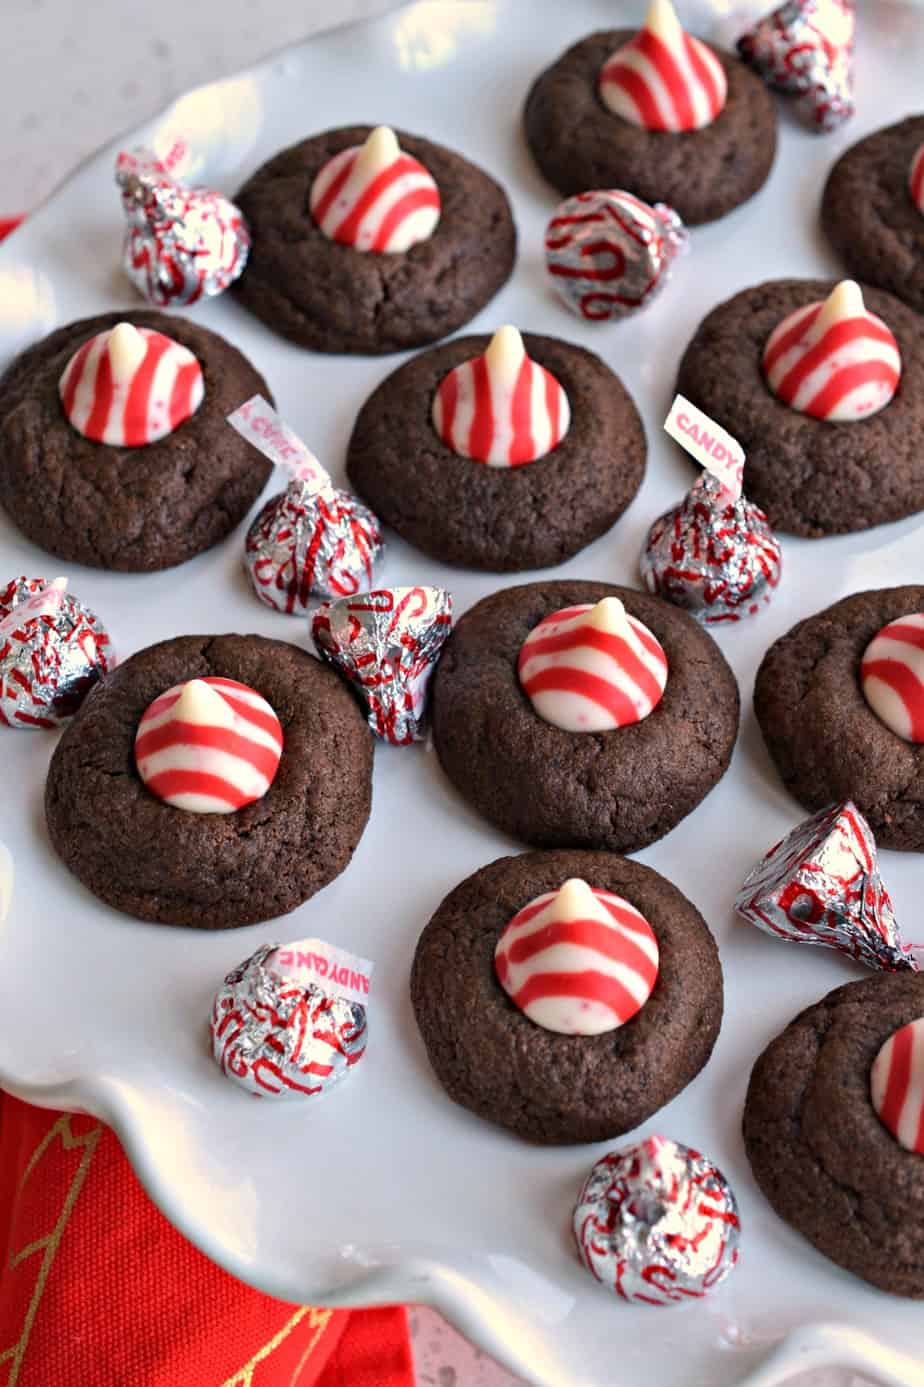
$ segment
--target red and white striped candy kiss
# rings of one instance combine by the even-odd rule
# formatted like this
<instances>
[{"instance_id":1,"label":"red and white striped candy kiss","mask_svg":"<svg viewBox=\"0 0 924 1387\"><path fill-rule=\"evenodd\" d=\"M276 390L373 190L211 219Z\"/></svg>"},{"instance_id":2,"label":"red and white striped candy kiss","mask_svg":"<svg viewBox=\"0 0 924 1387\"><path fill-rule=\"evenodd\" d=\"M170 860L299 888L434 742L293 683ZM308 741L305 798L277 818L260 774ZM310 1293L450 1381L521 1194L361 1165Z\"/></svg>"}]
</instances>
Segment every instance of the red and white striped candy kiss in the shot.
<instances>
[{"instance_id":1,"label":"red and white striped candy kiss","mask_svg":"<svg viewBox=\"0 0 924 1387\"><path fill-rule=\"evenodd\" d=\"M909 187L912 199L919 211L924 215L924 143L917 150L912 162L909 183Z\"/></svg>"},{"instance_id":2,"label":"red and white striped candy kiss","mask_svg":"<svg viewBox=\"0 0 924 1387\"><path fill-rule=\"evenodd\" d=\"M71 358L59 382L59 393L65 414L76 431L93 441L116 446L140 447L167 436L198 410L204 396L204 376L196 357L188 349L160 332L123 322L88 339Z\"/></svg>"},{"instance_id":3,"label":"red and white striped candy kiss","mask_svg":"<svg viewBox=\"0 0 924 1387\"><path fill-rule=\"evenodd\" d=\"M878 1053L871 1070L871 1099L877 1115L901 1146L914 1153L924 1155L924 1018L920 1018L897 1030L886 1042Z\"/></svg>"},{"instance_id":4,"label":"red and white striped candy kiss","mask_svg":"<svg viewBox=\"0 0 924 1387\"><path fill-rule=\"evenodd\" d=\"M899 737L916 744L924 743L924 613L916 613L898 619L884 626L868 645L862 657L860 675L862 691L872 711Z\"/></svg>"},{"instance_id":5,"label":"red and white striped candy kiss","mask_svg":"<svg viewBox=\"0 0 924 1387\"><path fill-rule=\"evenodd\" d=\"M432 235L440 218L441 202L438 186L423 164L401 150L395 133L387 126L374 128L362 146L353 146L336 155L323 166L313 182L310 194L310 212L323 233L333 240L365 252L391 253L404 252Z\"/></svg>"},{"instance_id":6,"label":"red and white striped candy kiss","mask_svg":"<svg viewBox=\"0 0 924 1387\"><path fill-rule=\"evenodd\" d=\"M442 441L458 455L496 467L517 466L535 461L554 449L566 434L570 425L570 406L564 390L551 373L528 357L520 332L515 327L503 326L497 330L484 354L461 364L445 375L436 392L432 409L432 423Z\"/></svg>"},{"instance_id":7,"label":"red and white striped candy kiss","mask_svg":"<svg viewBox=\"0 0 924 1387\"><path fill-rule=\"evenodd\" d=\"M711 124L724 108L727 97L727 80L723 66L711 49L699 40L685 33L670 0L652 0L643 28L626 44L610 56L600 71L598 82L601 99L612 112L635 125L651 131L679 132L700 129Z\"/></svg>"},{"instance_id":8,"label":"red and white striped candy kiss","mask_svg":"<svg viewBox=\"0 0 924 1387\"><path fill-rule=\"evenodd\" d=\"M148 790L171 806L197 813L230 813L264 797L275 777L283 748L283 734L278 718L269 704L249 686L227 678L211 677L190 680L167 690L149 705L139 723L134 747L137 769Z\"/></svg>"},{"instance_id":9,"label":"red and white striped candy kiss","mask_svg":"<svg viewBox=\"0 0 924 1387\"><path fill-rule=\"evenodd\" d=\"M529 1019L545 1029L564 1034L591 1036L610 1031L628 1022L648 1000L658 975L659 953L656 938L647 920L623 897L591 887L579 878L568 879L558 891L547 893L532 900L511 919L500 936L495 953L495 968L502 987Z\"/></svg>"},{"instance_id":10,"label":"red and white striped candy kiss","mask_svg":"<svg viewBox=\"0 0 924 1387\"><path fill-rule=\"evenodd\" d=\"M667 658L659 642L645 625L627 614L620 599L608 596L595 605L584 604L562 609L543 619L528 635L517 658L520 683L540 718L570 732L599 732L630 725L647 717L661 700L668 675Z\"/></svg>"},{"instance_id":11,"label":"red and white striped candy kiss","mask_svg":"<svg viewBox=\"0 0 924 1387\"><path fill-rule=\"evenodd\" d=\"M786 316L769 337L761 363L769 386L779 399L801 413L832 422L850 422L869 417L888 405L897 389L903 367L897 341L885 323L866 309L861 289L854 281L846 280L839 283L824 302L815 302Z\"/></svg>"}]
</instances>

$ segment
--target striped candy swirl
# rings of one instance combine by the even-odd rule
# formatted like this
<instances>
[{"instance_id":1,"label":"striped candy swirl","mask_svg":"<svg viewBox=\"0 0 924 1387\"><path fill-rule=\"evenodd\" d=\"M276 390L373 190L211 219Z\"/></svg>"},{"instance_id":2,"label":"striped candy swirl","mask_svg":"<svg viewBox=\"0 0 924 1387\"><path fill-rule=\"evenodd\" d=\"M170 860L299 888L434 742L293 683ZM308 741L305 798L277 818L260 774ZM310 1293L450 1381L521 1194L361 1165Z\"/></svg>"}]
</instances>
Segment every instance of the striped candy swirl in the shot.
<instances>
[{"instance_id":1,"label":"striped candy swirl","mask_svg":"<svg viewBox=\"0 0 924 1387\"><path fill-rule=\"evenodd\" d=\"M668 663L663 648L648 628L626 613L618 598L605 598L595 606L584 604L562 609L543 619L526 637L518 658L518 674L522 688L541 718L571 733L604 731L630 725L647 717L660 701L667 681Z\"/></svg>"},{"instance_id":2,"label":"striped candy swirl","mask_svg":"<svg viewBox=\"0 0 924 1387\"><path fill-rule=\"evenodd\" d=\"M364 252L391 253L404 252L432 235L440 218L441 202L438 186L423 164L401 150L395 135L388 127L376 127L362 146L353 146L336 155L323 166L314 181L310 194L310 212L323 233L332 240Z\"/></svg>"},{"instance_id":3,"label":"striped candy swirl","mask_svg":"<svg viewBox=\"0 0 924 1387\"><path fill-rule=\"evenodd\" d=\"M127 322L89 338L71 358L59 381L59 394L65 414L76 431L93 441L115 446L140 447L166 437L197 411L205 394L202 369L192 352L162 333L146 328L136 328Z\"/></svg>"},{"instance_id":4,"label":"striped candy swirl","mask_svg":"<svg viewBox=\"0 0 924 1387\"><path fill-rule=\"evenodd\" d=\"M249 686L222 677L207 677L171 687L148 706L139 723L134 746L137 769L148 790L171 806L197 813L231 813L263 797L275 777L283 748L283 734L278 718L269 704Z\"/></svg>"},{"instance_id":5,"label":"striped candy swirl","mask_svg":"<svg viewBox=\"0 0 924 1387\"><path fill-rule=\"evenodd\" d=\"M723 65L708 46L685 33L669 0L653 0L643 27L629 42L612 54L601 69L598 80L601 99L611 112L635 125L651 131L681 132L700 129L711 124L724 108L727 97L727 81Z\"/></svg>"},{"instance_id":6,"label":"striped candy swirl","mask_svg":"<svg viewBox=\"0 0 924 1387\"><path fill-rule=\"evenodd\" d=\"M912 199L919 211L924 215L924 143L917 150L912 162L909 183L909 187Z\"/></svg>"},{"instance_id":7,"label":"striped candy swirl","mask_svg":"<svg viewBox=\"0 0 924 1387\"><path fill-rule=\"evenodd\" d=\"M865 308L860 287L852 281L842 281L825 301L803 307L784 318L767 340L762 363L767 382L779 399L799 412L830 422L852 422L871 416L886 406L898 388L902 367L898 343L885 323Z\"/></svg>"},{"instance_id":8,"label":"striped candy swirl","mask_svg":"<svg viewBox=\"0 0 924 1387\"><path fill-rule=\"evenodd\" d=\"M863 693L873 712L899 737L916 744L924 743L924 613L916 613L900 618L881 629L867 647L861 661L860 676Z\"/></svg>"},{"instance_id":9,"label":"striped candy swirl","mask_svg":"<svg viewBox=\"0 0 924 1387\"><path fill-rule=\"evenodd\" d=\"M485 353L461 364L445 375L436 392L432 409L433 426L441 439L455 454L496 467L515 467L539 460L558 445L570 427L570 406L564 390L552 374L529 357L518 329L506 325L495 333Z\"/></svg>"},{"instance_id":10,"label":"striped candy swirl","mask_svg":"<svg viewBox=\"0 0 924 1387\"><path fill-rule=\"evenodd\" d=\"M556 1033L591 1036L616 1029L636 1015L651 995L658 974L659 954L657 942L649 923L628 901L617 895L591 887L578 878L567 880L557 892L549 892L532 900L511 919L500 936L494 956L498 981L520 1010L539 1026Z\"/></svg>"},{"instance_id":11,"label":"striped candy swirl","mask_svg":"<svg viewBox=\"0 0 924 1387\"><path fill-rule=\"evenodd\" d=\"M924 1156L924 1018L920 1018L897 1030L886 1042L878 1053L871 1070L871 1097L874 1108L883 1123L903 1148Z\"/></svg>"}]
</instances>

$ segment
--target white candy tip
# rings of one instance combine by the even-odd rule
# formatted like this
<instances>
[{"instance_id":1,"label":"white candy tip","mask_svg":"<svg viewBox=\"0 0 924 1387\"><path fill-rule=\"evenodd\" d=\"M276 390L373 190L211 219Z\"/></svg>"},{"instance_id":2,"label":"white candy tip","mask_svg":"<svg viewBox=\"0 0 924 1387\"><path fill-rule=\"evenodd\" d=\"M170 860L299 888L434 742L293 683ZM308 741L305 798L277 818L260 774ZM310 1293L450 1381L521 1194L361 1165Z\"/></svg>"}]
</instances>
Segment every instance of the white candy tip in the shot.
<instances>
[{"instance_id":1,"label":"white candy tip","mask_svg":"<svg viewBox=\"0 0 924 1387\"><path fill-rule=\"evenodd\" d=\"M148 350L142 334L130 323L121 321L110 330L106 343L106 349L109 356L112 375L114 380L125 380L134 374Z\"/></svg>"},{"instance_id":2,"label":"white candy tip","mask_svg":"<svg viewBox=\"0 0 924 1387\"><path fill-rule=\"evenodd\" d=\"M233 711L222 696L202 679L191 679L184 685L179 698L173 708L174 717L184 723L229 726L233 725L234 719Z\"/></svg>"},{"instance_id":3,"label":"white candy tip","mask_svg":"<svg viewBox=\"0 0 924 1387\"><path fill-rule=\"evenodd\" d=\"M363 145L357 161L366 170L383 169L395 161L401 153L398 140L393 130L387 126L378 126L371 131Z\"/></svg>"},{"instance_id":4,"label":"white candy tip","mask_svg":"<svg viewBox=\"0 0 924 1387\"><path fill-rule=\"evenodd\" d=\"M840 321L844 319L860 316L866 311L861 288L855 281L847 279L837 284L825 301L821 316L827 321Z\"/></svg>"},{"instance_id":5,"label":"white candy tip","mask_svg":"<svg viewBox=\"0 0 924 1387\"><path fill-rule=\"evenodd\" d=\"M646 30L668 41L683 30L671 0L651 0L644 26Z\"/></svg>"},{"instance_id":6,"label":"white candy tip","mask_svg":"<svg viewBox=\"0 0 924 1387\"><path fill-rule=\"evenodd\" d=\"M579 878L573 878L565 881L556 894L554 903L557 913L566 918L585 917L589 911L594 912L596 908L596 897L587 882Z\"/></svg>"},{"instance_id":7,"label":"white candy tip","mask_svg":"<svg viewBox=\"0 0 924 1387\"><path fill-rule=\"evenodd\" d=\"M628 620L623 603L617 597L607 597L595 604L585 615L584 619L587 625L611 634L616 634L625 630Z\"/></svg>"},{"instance_id":8,"label":"white candy tip","mask_svg":"<svg viewBox=\"0 0 924 1387\"><path fill-rule=\"evenodd\" d=\"M522 337L516 326L504 325L496 330L485 353L489 374L504 377L512 377L518 372L526 354Z\"/></svg>"}]
</instances>

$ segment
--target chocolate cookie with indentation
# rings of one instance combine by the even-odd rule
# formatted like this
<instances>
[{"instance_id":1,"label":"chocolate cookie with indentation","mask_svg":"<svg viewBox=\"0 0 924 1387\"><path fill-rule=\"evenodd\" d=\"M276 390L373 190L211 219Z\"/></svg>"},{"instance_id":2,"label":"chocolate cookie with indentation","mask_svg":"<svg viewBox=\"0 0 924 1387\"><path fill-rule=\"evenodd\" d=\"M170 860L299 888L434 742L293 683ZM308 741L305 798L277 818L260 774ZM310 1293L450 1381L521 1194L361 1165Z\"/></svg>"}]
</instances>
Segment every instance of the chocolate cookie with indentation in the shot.
<instances>
[{"instance_id":1,"label":"chocolate cookie with indentation","mask_svg":"<svg viewBox=\"0 0 924 1387\"><path fill-rule=\"evenodd\" d=\"M445 646L431 686L433 741L443 769L456 788L483 816L514 837L540 847L604 848L616 852L633 852L662 837L695 808L722 777L729 764L738 729L739 700L736 680L714 640L691 617L660 598L600 582L549 581L508 588L485 598L462 617ZM525 638L544 617L572 605L596 603L606 597L619 597L630 615L643 623L661 644L669 666L662 699L642 721L601 732L568 732L541 717L521 686L516 665Z\"/></svg>"},{"instance_id":2,"label":"chocolate cookie with indentation","mask_svg":"<svg viewBox=\"0 0 924 1387\"><path fill-rule=\"evenodd\" d=\"M273 470L269 462L226 424L226 416L256 392L270 396L264 380L239 351L216 334L181 317L154 312L118 312L81 320L60 328L17 358L0 382L0 505L33 543L60 558L98 568L137 572L158 570L181 563L222 540L241 522ZM205 396L195 413L162 439L137 448L92 442L76 430L65 415L59 395L59 381L71 357L87 339L123 320L164 334L190 350L198 359L204 378Z\"/></svg>"},{"instance_id":3,"label":"chocolate cookie with indentation","mask_svg":"<svg viewBox=\"0 0 924 1387\"><path fill-rule=\"evenodd\" d=\"M868 820L880 847L924 852L924 745L904 740L875 714L864 696L859 676L861 659L869 643L885 625L901 617L924 612L924 586L907 586L862 592L846 598L798 624L769 648L758 670L754 695L755 711L769 751L788 789L807 809L818 810L837 801L852 800Z\"/></svg>"},{"instance_id":4,"label":"chocolate cookie with indentation","mask_svg":"<svg viewBox=\"0 0 924 1387\"><path fill-rule=\"evenodd\" d=\"M615 1137L638 1126L689 1084L708 1061L720 1029L723 1007L722 973L715 941L697 909L672 884L651 869L607 852L550 851L503 858L477 871L449 894L420 936L411 972L411 996L417 1022L435 1073L452 1100L528 1139L546 1144L597 1141ZM574 877L624 898L646 918L656 937L659 954L658 975L649 998L635 1015L616 1029L597 1035L566 1035L542 1028L517 1007L498 982L494 957L499 936L511 918L529 902Z\"/></svg>"},{"instance_id":5,"label":"chocolate cookie with indentation","mask_svg":"<svg viewBox=\"0 0 924 1387\"><path fill-rule=\"evenodd\" d=\"M921 402L924 397L924 318L882 290L864 289L865 306L884 321L898 342L903 370L896 393L887 406L869 417L842 423L816 418L789 407L769 389L761 365L769 335L789 313L826 298L835 284L816 280L777 280L747 289L715 308L700 325L681 360L676 389L737 438L747 457L745 487L749 498L765 511L774 528L811 538L856 531L897 520L924 508L924 454L919 446Z\"/></svg>"},{"instance_id":6,"label":"chocolate cookie with indentation","mask_svg":"<svg viewBox=\"0 0 924 1387\"><path fill-rule=\"evenodd\" d=\"M455 367L485 352L490 340L484 336L462 337L418 356L387 377L361 408L348 446L347 471L352 486L382 519L415 547L444 562L493 571L512 571L558 565L608 530L634 498L644 475L646 452L645 430L631 397L614 373L592 352L560 340L525 333L523 341L529 356L556 377L570 402L570 428L556 447L540 459L517 466L491 466L459 455L440 438L432 421L433 399L440 381Z\"/></svg>"},{"instance_id":7,"label":"chocolate cookie with indentation","mask_svg":"<svg viewBox=\"0 0 924 1387\"><path fill-rule=\"evenodd\" d=\"M512 273L516 251L516 231L506 193L488 174L456 153L430 141L397 130L401 149L421 162L439 186L441 215L433 235L401 253L366 252L331 240L315 222L308 207L312 184L325 163L343 150L364 143L372 127L356 126L325 131L279 153L257 171L234 197L251 227L252 245L247 267L233 290L243 303L274 330L303 346L317 351L380 354L428 344L460 328L491 299Z\"/></svg>"},{"instance_id":8,"label":"chocolate cookie with indentation","mask_svg":"<svg viewBox=\"0 0 924 1387\"><path fill-rule=\"evenodd\" d=\"M847 150L834 165L825 184L821 210L822 225L827 236L854 277L892 293L920 313L924 312L924 216L912 199L909 182L913 157L924 142L924 115L918 115L873 133Z\"/></svg>"},{"instance_id":9,"label":"chocolate cookie with indentation","mask_svg":"<svg viewBox=\"0 0 924 1387\"><path fill-rule=\"evenodd\" d=\"M614 51L634 37L633 29L596 32L573 46L535 81L527 98L524 116L527 143L542 174L564 196L595 189L622 188L651 203L666 202L690 225L718 219L755 194L768 178L776 152L777 118L775 102L759 77L730 55L714 50L725 71L728 83L727 102L717 117L701 129L684 132L650 131L635 125L609 110L599 96L598 79L601 68Z\"/></svg>"},{"instance_id":10,"label":"chocolate cookie with indentation","mask_svg":"<svg viewBox=\"0 0 924 1387\"><path fill-rule=\"evenodd\" d=\"M371 804L372 737L356 701L333 672L291 644L254 635L181 636L138 651L95 688L65 732L51 758L44 806L50 838L61 859L89 890L116 909L145 920L214 930L250 924L287 913L325 886L347 866L365 827ZM264 797L233 813L196 813L171 806L148 791L135 766L134 743L140 717L156 697L179 682L213 676L229 678L251 687L270 704L281 724L284 746L275 776Z\"/></svg>"},{"instance_id":11,"label":"chocolate cookie with indentation","mask_svg":"<svg viewBox=\"0 0 924 1387\"><path fill-rule=\"evenodd\" d=\"M777 1213L831 1260L883 1290L917 1299L924 1299L924 1157L903 1148L877 1116L870 1094L870 1070L880 1049L897 1029L924 1015L924 974L880 975L840 987L796 1017L762 1054L752 1071L744 1113L744 1143L757 1183Z\"/></svg>"}]
</instances>

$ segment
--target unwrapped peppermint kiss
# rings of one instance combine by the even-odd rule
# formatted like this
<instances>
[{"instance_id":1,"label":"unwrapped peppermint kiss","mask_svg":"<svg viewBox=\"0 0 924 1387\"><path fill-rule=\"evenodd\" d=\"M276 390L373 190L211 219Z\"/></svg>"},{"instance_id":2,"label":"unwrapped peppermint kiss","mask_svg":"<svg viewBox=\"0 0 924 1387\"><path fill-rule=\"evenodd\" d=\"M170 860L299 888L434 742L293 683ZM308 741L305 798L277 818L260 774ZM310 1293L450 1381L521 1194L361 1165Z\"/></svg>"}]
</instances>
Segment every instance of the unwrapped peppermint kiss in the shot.
<instances>
[{"instance_id":1,"label":"unwrapped peppermint kiss","mask_svg":"<svg viewBox=\"0 0 924 1387\"><path fill-rule=\"evenodd\" d=\"M611 1031L628 1022L646 1003L657 980L659 956L657 941L648 921L624 898L589 886L583 879L571 878L556 892L549 892L530 901L506 924L495 949L495 968L500 985L530 1020L547 1030L563 1034L589 1036Z\"/></svg>"},{"instance_id":2,"label":"unwrapped peppermint kiss","mask_svg":"<svg viewBox=\"0 0 924 1387\"><path fill-rule=\"evenodd\" d=\"M903 367L897 340L884 322L866 309L859 284L847 279L836 286L825 301L813 303L790 314L779 323L767 341L761 364L769 387L780 400L801 413L832 422L852 422L867 418L883 409L895 395Z\"/></svg>"},{"instance_id":3,"label":"unwrapped peppermint kiss","mask_svg":"<svg viewBox=\"0 0 924 1387\"><path fill-rule=\"evenodd\" d=\"M595 605L581 604L552 613L535 626L522 645L517 665L520 684L540 718L569 732L601 732L629 725L645 719L660 702L669 675L666 653L650 630L626 612L620 599L608 596Z\"/></svg>"},{"instance_id":4,"label":"unwrapped peppermint kiss","mask_svg":"<svg viewBox=\"0 0 924 1387\"><path fill-rule=\"evenodd\" d=\"M917 150L912 162L909 180L909 189L912 200L919 211L924 215L924 143Z\"/></svg>"},{"instance_id":5,"label":"unwrapped peppermint kiss","mask_svg":"<svg viewBox=\"0 0 924 1387\"><path fill-rule=\"evenodd\" d=\"M884 626L866 648L861 661L860 678L863 694L871 709L889 729L905 740L915 744L924 744L924 613L915 613L900 618Z\"/></svg>"},{"instance_id":6,"label":"unwrapped peppermint kiss","mask_svg":"<svg viewBox=\"0 0 924 1387\"><path fill-rule=\"evenodd\" d=\"M439 437L457 455L498 467L517 466L533 462L551 452L567 433L570 423L570 408L566 394L551 372L529 358L519 330L508 325L497 329L485 353L451 370L439 383L432 407L432 422Z\"/></svg>"},{"instance_id":7,"label":"unwrapped peppermint kiss","mask_svg":"<svg viewBox=\"0 0 924 1387\"><path fill-rule=\"evenodd\" d=\"M140 719L133 750L139 775L149 791L172 807L196 813L232 813L264 797L276 774L283 747L282 728L272 707L254 690L234 680L217 677L196 678L168 689L150 704Z\"/></svg>"},{"instance_id":8,"label":"unwrapped peppermint kiss","mask_svg":"<svg viewBox=\"0 0 924 1387\"><path fill-rule=\"evenodd\" d=\"M682 132L700 129L711 124L723 110L727 99L727 80L723 66L710 47L685 33L670 0L652 0L642 30L607 59L598 76L599 94L606 108L630 123L650 131Z\"/></svg>"},{"instance_id":9,"label":"unwrapped peppermint kiss","mask_svg":"<svg viewBox=\"0 0 924 1387\"><path fill-rule=\"evenodd\" d=\"M874 1109L885 1127L906 1150L924 1157L924 1018L919 1018L896 1030L880 1049L871 1069L870 1080L871 1097Z\"/></svg>"},{"instance_id":10,"label":"unwrapped peppermint kiss","mask_svg":"<svg viewBox=\"0 0 924 1387\"><path fill-rule=\"evenodd\" d=\"M325 163L312 184L309 202L311 214L321 231L332 240L362 252L400 253L431 237L440 219L441 201L437 184L422 163L401 150L395 133L387 126L373 128L363 145L346 148Z\"/></svg>"},{"instance_id":11,"label":"unwrapped peppermint kiss","mask_svg":"<svg viewBox=\"0 0 924 1387\"><path fill-rule=\"evenodd\" d=\"M583 1187L573 1215L573 1229L581 1260L598 1281L623 1299L652 1306L663 1306L705 1296L724 1280L737 1263L740 1223L735 1197L724 1175L700 1152L660 1136L651 1136L635 1145L608 1153L594 1166Z\"/></svg>"},{"instance_id":12,"label":"unwrapped peppermint kiss","mask_svg":"<svg viewBox=\"0 0 924 1387\"><path fill-rule=\"evenodd\" d=\"M852 115L854 110L852 60L855 21L853 0L787 0L739 39L737 47L743 60L751 64L771 87L797 96L796 108L801 117L819 133L833 130Z\"/></svg>"},{"instance_id":13,"label":"unwrapped peppermint kiss","mask_svg":"<svg viewBox=\"0 0 924 1387\"><path fill-rule=\"evenodd\" d=\"M89 691L115 664L109 636L96 615L66 590L67 580L61 577L48 584L45 579L20 576L10 581L0 593L0 724L17 729L58 728L77 711Z\"/></svg>"}]
</instances>

